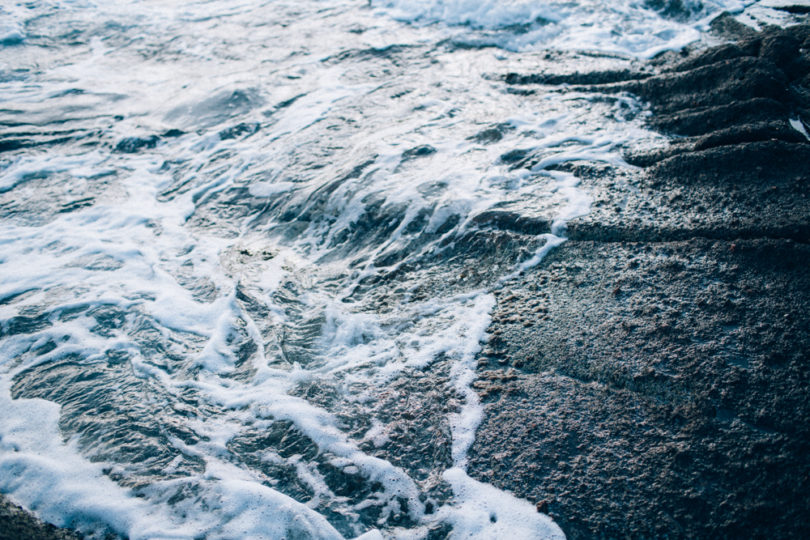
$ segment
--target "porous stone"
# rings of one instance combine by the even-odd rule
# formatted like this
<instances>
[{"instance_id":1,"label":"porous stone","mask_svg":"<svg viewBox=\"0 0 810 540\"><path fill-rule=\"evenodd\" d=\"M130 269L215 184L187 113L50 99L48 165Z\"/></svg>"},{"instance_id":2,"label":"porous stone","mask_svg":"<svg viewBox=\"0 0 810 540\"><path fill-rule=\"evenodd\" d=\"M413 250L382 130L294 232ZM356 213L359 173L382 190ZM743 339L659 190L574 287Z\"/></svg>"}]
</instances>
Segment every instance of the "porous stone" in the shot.
<instances>
[{"instance_id":1,"label":"porous stone","mask_svg":"<svg viewBox=\"0 0 810 540\"><path fill-rule=\"evenodd\" d=\"M478 357L478 389L486 414L470 453L470 475L531 500L557 521L570 538L804 538L810 534L810 503L804 494L810 475L810 359L806 353L810 344L810 205L808 199L810 145L796 123L808 120L808 26L771 29L710 50L653 61L655 73L555 77L507 76L511 84L579 84L577 91L631 91L650 103L650 127L679 137L668 148L628 154L627 159L642 169L629 172L591 163L564 164L595 198L591 214L568 224L568 240L536 268L499 289L488 344ZM529 155L521 166L534 165Z\"/></svg>"}]
</instances>

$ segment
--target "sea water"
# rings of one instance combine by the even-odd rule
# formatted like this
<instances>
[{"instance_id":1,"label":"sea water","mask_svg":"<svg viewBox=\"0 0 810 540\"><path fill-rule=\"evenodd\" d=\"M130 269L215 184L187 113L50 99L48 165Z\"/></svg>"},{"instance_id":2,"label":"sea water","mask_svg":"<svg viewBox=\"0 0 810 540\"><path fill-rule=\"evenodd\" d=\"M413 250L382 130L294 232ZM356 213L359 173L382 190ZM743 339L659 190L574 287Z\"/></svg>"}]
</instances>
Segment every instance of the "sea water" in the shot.
<instances>
[{"instance_id":1,"label":"sea water","mask_svg":"<svg viewBox=\"0 0 810 540\"><path fill-rule=\"evenodd\" d=\"M485 343L495 292L565 241L566 222L588 213L591 198L565 163L603 163L625 169L624 149L663 140L644 128L645 105L628 94L581 94L548 87L517 93L502 80L505 73L610 69L704 38L710 21L725 9L751 21L766 10L755 2L708 1L270 0L130 1L54 0L6 3L0 9L0 440L0 492L50 522L100 537L110 533L132 538L562 538L562 531L533 505L467 476L467 454L485 411L474 389L476 355ZM508 230L487 217L500 213L543 225ZM522 156L534 156L531 166L519 166Z\"/></svg>"}]
</instances>

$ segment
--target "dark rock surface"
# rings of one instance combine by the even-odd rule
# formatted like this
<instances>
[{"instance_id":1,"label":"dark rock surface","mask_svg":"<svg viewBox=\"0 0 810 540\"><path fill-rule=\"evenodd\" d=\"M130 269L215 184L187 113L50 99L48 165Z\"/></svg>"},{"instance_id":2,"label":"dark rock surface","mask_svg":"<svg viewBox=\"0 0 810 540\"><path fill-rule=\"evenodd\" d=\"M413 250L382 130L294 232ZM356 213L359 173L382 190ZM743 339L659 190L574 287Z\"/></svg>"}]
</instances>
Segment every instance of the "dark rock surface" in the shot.
<instances>
[{"instance_id":1,"label":"dark rock surface","mask_svg":"<svg viewBox=\"0 0 810 540\"><path fill-rule=\"evenodd\" d=\"M137 153L144 149L150 149L156 147L160 139L154 135L146 137L127 137L118 142L115 148L116 151L122 153Z\"/></svg>"},{"instance_id":2,"label":"dark rock surface","mask_svg":"<svg viewBox=\"0 0 810 540\"><path fill-rule=\"evenodd\" d=\"M707 51L652 62L655 72L508 76L510 84L574 84L577 91L632 92L648 102L652 110L649 125L676 138L668 148L627 155L640 171L622 172L603 165L567 165L595 197L591 214L569 224L568 240L538 267L498 290L490 342L480 355L477 388L485 405L485 418L470 454L470 474L537 503L539 510L551 514L570 538L808 538L810 531L807 486L810 479L810 312L810 167L810 143L791 122L810 120L810 27L798 25L784 30L772 29ZM533 166L531 155L519 165Z\"/></svg>"},{"instance_id":3,"label":"dark rock surface","mask_svg":"<svg viewBox=\"0 0 810 540\"><path fill-rule=\"evenodd\" d=\"M0 494L0 540L77 540L82 537L69 530L58 528L38 520Z\"/></svg>"},{"instance_id":4,"label":"dark rock surface","mask_svg":"<svg viewBox=\"0 0 810 540\"><path fill-rule=\"evenodd\" d=\"M696 239L682 242L640 243L572 242L551 254L541 269L499 293L493 340L480 359L481 377L476 384L489 411L473 451L473 468L484 481L503 484L521 496L548 503L550 511L571 538L604 537L752 537L775 532L776 537L798 537L809 505L802 495L810 472L810 445L807 352L810 341L804 307L808 305L810 246L789 241L755 240L733 242Z\"/></svg>"}]
</instances>

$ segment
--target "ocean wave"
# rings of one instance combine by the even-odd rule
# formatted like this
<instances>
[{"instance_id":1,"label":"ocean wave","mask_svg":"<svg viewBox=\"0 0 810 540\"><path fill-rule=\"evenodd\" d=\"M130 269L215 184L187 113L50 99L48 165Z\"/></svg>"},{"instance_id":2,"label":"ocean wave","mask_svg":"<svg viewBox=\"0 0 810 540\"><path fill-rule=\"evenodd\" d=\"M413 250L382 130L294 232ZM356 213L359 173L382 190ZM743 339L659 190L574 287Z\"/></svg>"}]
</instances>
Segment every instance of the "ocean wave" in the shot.
<instances>
[{"instance_id":1,"label":"ocean wave","mask_svg":"<svg viewBox=\"0 0 810 540\"><path fill-rule=\"evenodd\" d=\"M667 49L678 49L700 37L700 32L714 17L724 12L736 13L753 3L736 0L627 0L612 2L601 0L588 0L584 2L515 0L498 1L494 0L372 0L371 4L381 12L398 20L418 25L441 24L451 27L464 27L469 30L460 39L517 51L536 50L542 48L556 48L568 50L592 50L638 57L649 57Z\"/></svg>"}]
</instances>

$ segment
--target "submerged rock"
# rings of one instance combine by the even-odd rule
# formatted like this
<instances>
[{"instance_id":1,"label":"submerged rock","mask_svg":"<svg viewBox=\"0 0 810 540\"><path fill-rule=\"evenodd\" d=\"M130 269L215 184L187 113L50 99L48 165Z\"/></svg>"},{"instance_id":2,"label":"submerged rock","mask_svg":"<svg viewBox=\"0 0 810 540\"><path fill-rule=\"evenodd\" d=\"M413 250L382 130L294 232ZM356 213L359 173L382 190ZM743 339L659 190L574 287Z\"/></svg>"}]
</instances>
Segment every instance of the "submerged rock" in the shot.
<instances>
[{"instance_id":1,"label":"submerged rock","mask_svg":"<svg viewBox=\"0 0 810 540\"><path fill-rule=\"evenodd\" d=\"M402 157L403 161L411 160L432 155L432 154L436 153L436 149L429 145L424 145L416 147L407 150L403 152Z\"/></svg>"},{"instance_id":2,"label":"submerged rock","mask_svg":"<svg viewBox=\"0 0 810 540\"><path fill-rule=\"evenodd\" d=\"M160 139L155 134L148 137L128 137L123 139L116 144L115 151L121 153L136 153L144 149L150 149L156 147Z\"/></svg>"}]
</instances>

